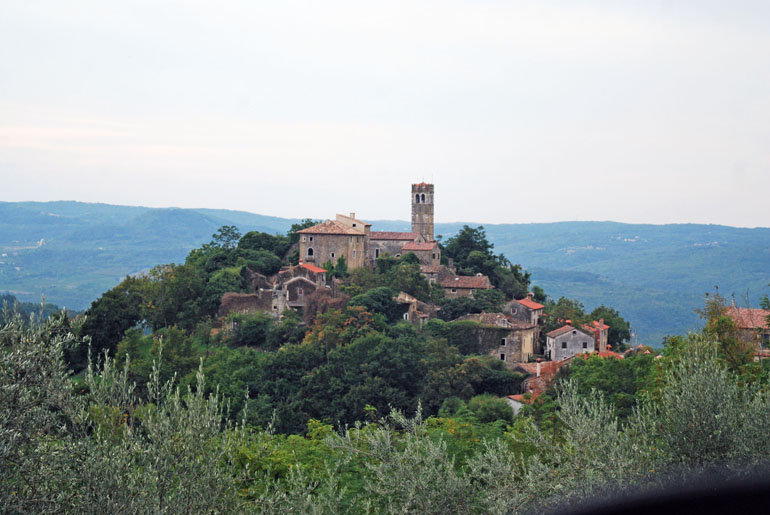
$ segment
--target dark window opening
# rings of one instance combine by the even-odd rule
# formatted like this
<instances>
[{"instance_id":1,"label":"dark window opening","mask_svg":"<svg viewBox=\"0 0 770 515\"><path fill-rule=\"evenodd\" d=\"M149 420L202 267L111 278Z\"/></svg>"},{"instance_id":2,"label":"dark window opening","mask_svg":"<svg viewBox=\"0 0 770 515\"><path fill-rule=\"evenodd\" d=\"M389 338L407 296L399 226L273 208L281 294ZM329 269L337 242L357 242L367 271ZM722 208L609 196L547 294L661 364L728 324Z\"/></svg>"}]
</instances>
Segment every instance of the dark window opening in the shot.
<instances>
[{"instance_id":1,"label":"dark window opening","mask_svg":"<svg viewBox=\"0 0 770 515\"><path fill-rule=\"evenodd\" d=\"M418 193L415 197L415 201L416 203L420 203L420 197Z\"/></svg>"},{"instance_id":2,"label":"dark window opening","mask_svg":"<svg viewBox=\"0 0 770 515\"><path fill-rule=\"evenodd\" d=\"M424 203L426 202L426 198L425 194L422 194L421 197L421 202Z\"/></svg>"},{"instance_id":3,"label":"dark window opening","mask_svg":"<svg viewBox=\"0 0 770 515\"><path fill-rule=\"evenodd\" d=\"M504 361L505 359L505 354L500 354L500 359Z\"/></svg>"},{"instance_id":4,"label":"dark window opening","mask_svg":"<svg viewBox=\"0 0 770 515\"><path fill-rule=\"evenodd\" d=\"M380 254L380 249L375 249L375 257L378 258Z\"/></svg>"},{"instance_id":5,"label":"dark window opening","mask_svg":"<svg viewBox=\"0 0 770 515\"><path fill-rule=\"evenodd\" d=\"M308 248L307 252L307 256L312 257L314 255L314 251L313 248Z\"/></svg>"},{"instance_id":6,"label":"dark window opening","mask_svg":"<svg viewBox=\"0 0 770 515\"><path fill-rule=\"evenodd\" d=\"M562 349L566 349L567 348L567 344L566 342L562 342L561 347Z\"/></svg>"},{"instance_id":7,"label":"dark window opening","mask_svg":"<svg viewBox=\"0 0 770 515\"><path fill-rule=\"evenodd\" d=\"M504 338L502 338L500 344L500 346L505 346L506 344L506 339Z\"/></svg>"},{"instance_id":8,"label":"dark window opening","mask_svg":"<svg viewBox=\"0 0 770 515\"><path fill-rule=\"evenodd\" d=\"M588 346L587 342L583 342L583 349L587 349L588 347Z\"/></svg>"}]
</instances>

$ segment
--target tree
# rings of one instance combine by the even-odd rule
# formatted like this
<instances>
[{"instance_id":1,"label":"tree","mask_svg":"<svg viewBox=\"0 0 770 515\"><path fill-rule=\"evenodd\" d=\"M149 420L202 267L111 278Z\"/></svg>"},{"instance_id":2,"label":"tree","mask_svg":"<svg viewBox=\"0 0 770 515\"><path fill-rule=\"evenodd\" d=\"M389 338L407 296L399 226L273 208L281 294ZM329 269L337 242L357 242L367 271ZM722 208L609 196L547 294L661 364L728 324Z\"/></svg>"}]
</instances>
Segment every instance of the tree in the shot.
<instances>
[{"instance_id":1,"label":"tree","mask_svg":"<svg viewBox=\"0 0 770 515\"><path fill-rule=\"evenodd\" d=\"M212 236L212 240L209 245L215 247L229 250L236 248L241 237L240 233L236 226L232 225L226 225L219 228Z\"/></svg>"},{"instance_id":2,"label":"tree","mask_svg":"<svg viewBox=\"0 0 770 515\"><path fill-rule=\"evenodd\" d=\"M377 313L383 315L388 321L392 323L400 320L404 310L394 299L395 295L394 291L387 287L378 287L351 298L348 304L350 306L360 306L372 313Z\"/></svg>"},{"instance_id":3,"label":"tree","mask_svg":"<svg viewBox=\"0 0 770 515\"><path fill-rule=\"evenodd\" d=\"M626 320L622 318L617 310L613 308L600 305L591 312L588 316L589 319L597 321L604 319L604 321L610 328L608 331L608 343L612 345L614 349L620 349L625 342L629 341L631 337L630 330L630 325Z\"/></svg>"},{"instance_id":4,"label":"tree","mask_svg":"<svg viewBox=\"0 0 770 515\"><path fill-rule=\"evenodd\" d=\"M288 237L279 235L272 235L258 231L252 231L245 234L238 242L237 246L239 250L263 251L267 251L283 259L291 244Z\"/></svg>"},{"instance_id":5,"label":"tree","mask_svg":"<svg viewBox=\"0 0 770 515\"><path fill-rule=\"evenodd\" d=\"M94 356L100 355L105 350L113 354L127 330L134 327L144 319L142 306L149 284L149 278L127 276L121 283L106 292L98 299L94 301L85 313L85 320L80 329L80 336L90 335L91 351ZM75 370L81 370L87 365L88 346L81 340L76 348L72 350L71 364Z\"/></svg>"}]
</instances>

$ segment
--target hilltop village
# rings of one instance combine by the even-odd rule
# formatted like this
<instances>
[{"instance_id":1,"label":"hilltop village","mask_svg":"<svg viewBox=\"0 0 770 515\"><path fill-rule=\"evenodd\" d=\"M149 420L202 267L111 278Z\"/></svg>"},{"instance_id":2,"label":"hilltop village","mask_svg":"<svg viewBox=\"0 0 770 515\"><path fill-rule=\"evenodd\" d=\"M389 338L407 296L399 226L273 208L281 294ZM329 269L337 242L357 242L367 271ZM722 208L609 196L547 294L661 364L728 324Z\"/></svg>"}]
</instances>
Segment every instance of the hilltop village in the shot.
<instances>
[{"instance_id":1,"label":"hilltop village","mask_svg":"<svg viewBox=\"0 0 770 515\"><path fill-rule=\"evenodd\" d=\"M411 186L411 232L388 232L371 230L373 225L357 218L355 213L337 214L335 218L298 231L298 265L283 267L274 277L249 272L250 293L227 293L222 296L219 313L223 318L232 313L245 314L263 311L278 319L289 309L302 312L323 297L329 303L340 296L344 281L336 277L329 277L327 267L338 267L342 262L348 271L360 268L375 268L378 260L388 257L401 258L411 254L419 263L420 271L433 288L440 287L445 298L473 297L495 287L485 274L460 275L451 260L442 259L441 248L434 235L435 185L422 182ZM544 305L535 301L532 292L523 297L507 300L499 311L464 314L454 320L476 322L474 334L480 349L500 360L510 368L532 368L524 364L534 360L566 363L576 355L595 353L605 356L623 357L611 351L607 341L609 327L603 319L584 324L573 324L567 319L555 330L542 334L545 318ZM436 304L419 300L408 293L400 291L395 298L404 321L420 326L440 315L441 308ZM540 376L537 368L532 370L534 380Z\"/></svg>"}]
</instances>

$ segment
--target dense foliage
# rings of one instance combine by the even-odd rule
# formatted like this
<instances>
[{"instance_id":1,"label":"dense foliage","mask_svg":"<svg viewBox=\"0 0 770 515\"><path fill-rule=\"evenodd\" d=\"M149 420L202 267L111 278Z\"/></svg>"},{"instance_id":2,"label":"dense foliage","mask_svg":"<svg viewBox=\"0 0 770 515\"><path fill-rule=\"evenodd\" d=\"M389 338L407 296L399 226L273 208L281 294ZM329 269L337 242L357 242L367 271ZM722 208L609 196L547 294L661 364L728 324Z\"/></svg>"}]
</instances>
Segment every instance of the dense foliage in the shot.
<instances>
[{"instance_id":1,"label":"dense foliage","mask_svg":"<svg viewBox=\"0 0 770 515\"><path fill-rule=\"evenodd\" d=\"M765 383L746 373L754 363L727 363L721 344L709 333L679 339L665 349L662 359L641 358L628 367L645 370L646 380L635 381L637 408L626 414L622 424L599 390L584 391L578 368L539 412L512 417L495 398L483 394L462 400L447 394L436 416L425 417L419 405L407 412L363 405L359 423L345 427L307 419L303 435L275 434L271 422L262 430L248 424L251 405L232 423L220 395L208 385L204 365L194 372L187 388L162 379L166 348L161 342L141 395L131 380L128 359L121 370L108 356L88 368L80 381L72 383L64 358L65 349L78 345L77 329L65 315L55 315L42 324L30 324L16 316L0 330L0 512L70 512L387 513L520 513L538 511L565 503L662 482L703 466L730 464L725 473L740 474L743 467L763 462L770 457L766 429L770 420L770 394ZM347 406L346 390L334 382L352 371L345 361L351 354L390 367L420 341L414 332L400 326L385 334L377 332L377 317L358 310L339 338L314 327L311 341L276 352L274 357L251 347L238 347L233 354L216 353L217 359L234 362L263 359L302 360L301 347L306 346L330 367L308 375L299 372L287 381L317 381L313 389L340 388L332 398ZM625 375L612 361L587 361L588 368L612 367L599 375ZM409 386L415 375L397 378ZM398 390L385 394L399 401ZM434 339L435 352L446 353Z\"/></svg>"}]
</instances>

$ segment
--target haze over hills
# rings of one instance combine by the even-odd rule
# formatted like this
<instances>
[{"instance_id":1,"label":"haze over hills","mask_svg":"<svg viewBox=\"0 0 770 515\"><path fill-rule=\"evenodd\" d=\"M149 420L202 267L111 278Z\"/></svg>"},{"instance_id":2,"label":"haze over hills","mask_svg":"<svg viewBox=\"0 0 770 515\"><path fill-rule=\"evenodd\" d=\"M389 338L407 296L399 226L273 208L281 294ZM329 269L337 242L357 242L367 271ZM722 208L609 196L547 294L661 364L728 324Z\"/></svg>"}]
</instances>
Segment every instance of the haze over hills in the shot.
<instances>
[{"instance_id":1,"label":"haze over hills","mask_svg":"<svg viewBox=\"0 0 770 515\"><path fill-rule=\"evenodd\" d=\"M718 285L722 294L735 294L737 304L757 306L759 297L770 290L770 228L747 229L709 225L641 225L610 222L565 222L534 224L483 224L497 252L503 252L512 262L519 263L532 273L533 283L542 286L551 297L565 296L581 300L589 310L601 303L618 309L637 331L639 342L657 344L665 334L680 334L700 325L694 310L702 304L703 294ZM210 240L213 233L222 225L236 225L242 233L253 230L271 233L284 232L300 219L279 218L238 211L207 209L151 208L61 201L57 202L0 202L0 292L9 292L26 301L38 301L43 293L49 302L79 310L127 276L166 262L182 262L190 250ZM377 230L409 230L408 221L371 221ZM451 236L465 223L436 224L436 235Z\"/></svg>"}]
</instances>

